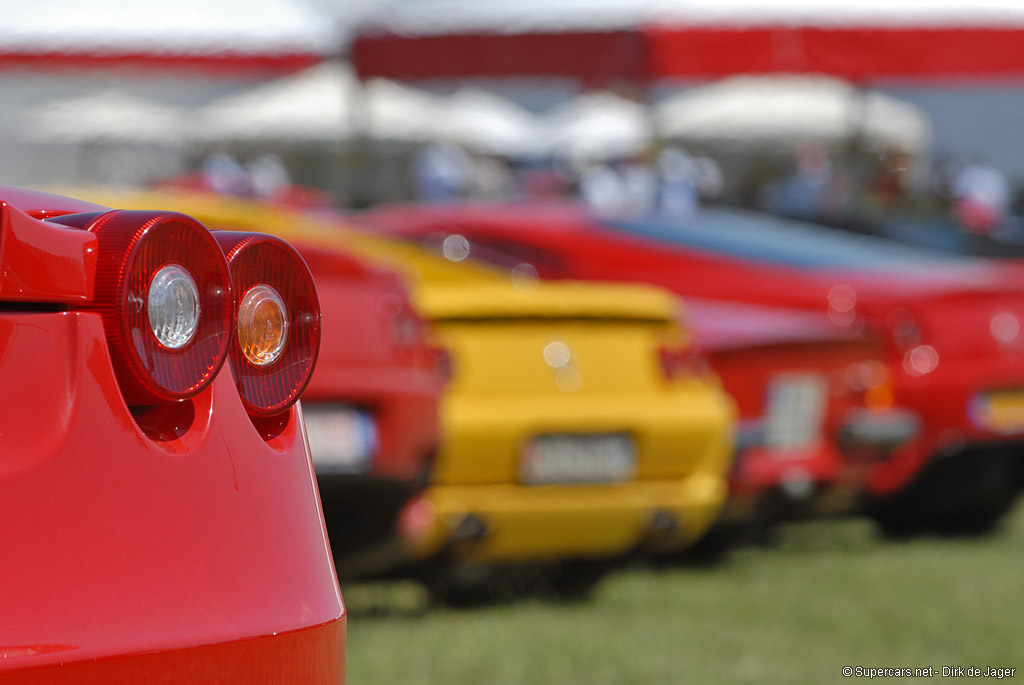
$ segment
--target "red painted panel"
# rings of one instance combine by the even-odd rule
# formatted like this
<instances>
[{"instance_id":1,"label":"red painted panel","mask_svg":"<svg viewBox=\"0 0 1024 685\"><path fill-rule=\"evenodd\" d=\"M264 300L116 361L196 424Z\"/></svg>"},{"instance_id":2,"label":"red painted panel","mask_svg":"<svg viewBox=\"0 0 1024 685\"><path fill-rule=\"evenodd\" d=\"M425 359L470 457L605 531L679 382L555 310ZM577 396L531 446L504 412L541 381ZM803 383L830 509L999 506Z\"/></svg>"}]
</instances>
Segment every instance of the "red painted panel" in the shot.
<instances>
[{"instance_id":1,"label":"red painted panel","mask_svg":"<svg viewBox=\"0 0 1024 685\"><path fill-rule=\"evenodd\" d=\"M96 236L87 232L46 223L31 217L10 204L0 201L0 300L83 303L93 300L98 241Z\"/></svg>"},{"instance_id":2,"label":"red painted panel","mask_svg":"<svg viewBox=\"0 0 1024 685\"><path fill-rule=\"evenodd\" d=\"M1015 79L1024 77L1024 54L1020 49L1024 36L1024 27L946 27L912 26L904 27L848 26L829 27L778 25L734 27L674 26L653 26L646 30L650 57L649 78L717 78L744 72L784 72L828 74L856 81L899 78L912 80Z\"/></svg>"},{"instance_id":3,"label":"red painted panel","mask_svg":"<svg viewBox=\"0 0 1024 685\"><path fill-rule=\"evenodd\" d=\"M58 51L0 50L0 70L81 71L108 69L121 69L181 73L199 73L217 76L269 76L285 74L313 66L323 59L322 55L300 52L262 53L256 54L221 52L167 53L90 51Z\"/></svg>"},{"instance_id":4,"label":"red painted panel","mask_svg":"<svg viewBox=\"0 0 1024 685\"><path fill-rule=\"evenodd\" d=\"M644 77L646 59L644 37L632 31L587 32L570 33L542 32L522 34L463 33L434 36L407 36L391 34L372 34L358 37L352 45L352 59L361 78L383 77L410 80L437 78L493 77L561 77L581 80L594 86L622 80L635 81Z\"/></svg>"},{"instance_id":5,"label":"red painted panel","mask_svg":"<svg viewBox=\"0 0 1024 685\"><path fill-rule=\"evenodd\" d=\"M0 312L0 394L8 399L0 416L0 519L4 526L4 562L0 567L0 680L7 682L181 682L194 680L248 682L339 682L343 681L345 612L334 571L299 407L290 408L273 436L259 432L242 406L230 370L223 368L211 385L190 400L147 408L127 406L112 365L103 323L99 313L43 309ZM4 283L53 291L47 301L90 290L94 267L86 253L88 233L41 223L11 206L40 217L98 209L95 205L19 189L0 188L7 220L2 247Z\"/></svg>"},{"instance_id":6,"label":"red painted panel","mask_svg":"<svg viewBox=\"0 0 1024 685\"><path fill-rule=\"evenodd\" d=\"M112 685L144 683L174 685L187 682L250 683L254 685L285 683L344 683L346 623L345 617L322 625L294 631L189 648L112 656L83 661L76 660L75 653L61 650L61 645L50 646L40 645L5 650L0 647L0 659L6 654L16 666L20 657L40 652L60 652L67 662L1 674L5 685L43 684L57 682L85 685Z\"/></svg>"},{"instance_id":7,"label":"red painted panel","mask_svg":"<svg viewBox=\"0 0 1024 685\"><path fill-rule=\"evenodd\" d=\"M0 660L0 672L29 666L224 643L297 630L338 620L344 613L297 408L292 408L285 431L268 441L261 437L244 411L229 372L220 373L212 386L177 412L149 419L167 430L144 432L125 405L112 370L100 316L89 313L5 313L0 352L0 393L24 398L0 415L0 434L25 437L9 444L0 457L0 520L5 521L5 563L0 566L0 649L63 644L67 648Z\"/></svg>"},{"instance_id":8,"label":"red painted panel","mask_svg":"<svg viewBox=\"0 0 1024 685\"><path fill-rule=\"evenodd\" d=\"M381 77L408 80L481 77L549 77L575 79L590 87L625 81L644 84L664 79L715 79L739 73L822 73L857 81L896 79L924 81L953 81L986 79L1015 80L1024 78L1024 28L1015 26L945 26L911 25L809 26L774 24L745 25L736 22L690 25L669 23L605 32L580 31L515 33L482 32L429 35L368 34L357 37L351 55L361 78Z\"/></svg>"}]
</instances>

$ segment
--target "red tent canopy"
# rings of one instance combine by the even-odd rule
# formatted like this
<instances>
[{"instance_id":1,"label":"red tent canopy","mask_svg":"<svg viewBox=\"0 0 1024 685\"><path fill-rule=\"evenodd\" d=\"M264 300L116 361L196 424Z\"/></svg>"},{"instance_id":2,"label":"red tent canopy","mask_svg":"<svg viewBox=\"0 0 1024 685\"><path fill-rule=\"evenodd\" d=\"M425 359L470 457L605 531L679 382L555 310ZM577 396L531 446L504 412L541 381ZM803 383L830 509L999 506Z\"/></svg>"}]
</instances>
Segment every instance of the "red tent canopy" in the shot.
<instances>
[{"instance_id":1,"label":"red tent canopy","mask_svg":"<svg viewBox=\"0 0 1024 685\"><path fill-rule=\"evenodd\" d=\"M156 54L143 51L46 51L6 50L0 49L0 69L26 69L52 71L86 71L127 67L137 70L173 72L201 73L226 76L253 75L264 77L296 72L315 65L323 60L322 55L304 51L282 51L264 54L254 54L246 52L212 52Z\"/></svg>"},{"instance_id":2,"label":"red tent canopy","mask_svg":"<svg viewBox=\"0 0 1024 685\"><path fill-rule=\"evenodd\" d=\"M402 80L423 80L439 78L506 77L547 77L579 80L588 85L598 86L613 82L642 82L648 79L647 35L634 30L606 31L536 32L508 34L487 32L422 35L379 33L358 35L352 46L352 60L360 78L381 77Z\"/></svg>"},{"instance_id":3,"label":"red tent canopy","mask_svg":"<svg viewBox=\"0 0 1024 685\"><path fill-rule=\"evenodd\" d=\"M855 81L896 80L940 80L1024 78L1024 27L874 26L819 27L815 26L764 26L728 28L654 26L644 30L648 52L648 77L653 78L715 78L742 72L822 73Z\"/></svg>"},{"instance_id":4,"label":"red tent canopy","mask_svg":"<svg viewBox=\"0 0 1024 685\"><path fill-rule=\"evenodd\" d=\"M1024 79L1024 25L1009 26L894 25L702 25L654 24L619 30L509 33L482 31L424 35L375 32L358 35L352 46L352 58L359 77L410 80L492 77L547 77L575 79L590 87L623 82L642 84L668 79L714 79L738 73L821 73L856 81L901 80L962 81Z\"/></svg>"}]
</instances>

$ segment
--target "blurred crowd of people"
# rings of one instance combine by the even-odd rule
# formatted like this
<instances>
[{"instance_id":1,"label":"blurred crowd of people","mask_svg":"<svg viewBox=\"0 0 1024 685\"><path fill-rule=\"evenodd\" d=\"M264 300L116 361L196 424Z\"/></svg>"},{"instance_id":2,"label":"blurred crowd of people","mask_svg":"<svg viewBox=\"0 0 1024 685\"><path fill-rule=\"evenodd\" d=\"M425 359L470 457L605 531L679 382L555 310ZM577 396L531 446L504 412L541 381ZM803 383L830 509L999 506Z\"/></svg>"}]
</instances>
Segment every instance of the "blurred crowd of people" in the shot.
<instances>
[{"instance_id":1,"label":"blurred crowd of people","mask_svg":"<svg viewBox=\"0 0 1024 685\"><path fill-rule=\"evenodd\" d=\"M815 140L800 141L786 156L757 160L758 150L748 151L750 159L718 161L711 153L694 153L679 145L666 145L656 152L613 160L551 161L546 165L518 166L513 162L492 156L473 156L452 146L428 146L416 160L419 198L432 202L471 198L496 199L529 196L577 197L601 216L622 217L656 214L678 217L693 217L703 205L721 203L871 233L888 233L890 223L911 222L934 231L1004 243L1024 243L1024 189L1015 195L1008 176L982 158L941 155L931 158L898 148L837 150Z\"/></svg>"},{"instance_id":2,"label":"blurred crowd of people","mask_svg":"<svg viewBox=\"0 0 1024 685\"><path fill-rule=\"evenodd\" d=\"M551 198L580 200L601 216L619 218L655 214L684 218L695 216L703 205L726 204L871 233L883 232L887 223L905 221L928 223L965 236L1024 244L1024 190L1016 194L1007 176L983 159L938 155L931 159L902 150L838 150L819 141L805 140L785 154L755 150L743 151L750 159L720 158L706 151L695 152L675 143L642 154L610 159L516 159L477 152L445 140L422 145L408 156L408 184L415 201L437 204L468 200L496 201ZM204 187L223 194L281 200L298 192L284 163L276 154L258 154L242 162L221 150L204 157L197 175Z\"/></svg>"},{"instance_id":3,"label":"blurred crowd of people","mask_svg":"<svg viewBox=\"0 0 1024 685\"><path fill-rule=\"evenodd\" d=\"M204 185L209 189L220 194L245 197L272 198L282 193L291 186L291 177L281 158L272 154L260 154L243 164L233 156L224 152L216 152L209 155L201 162L200 174Z\"/></svg>"},{"instance_id":4,"label":"blurred crowd of people","mask_svg":"<svg viewBox=\"0 0 1024 685\"><path fill-rule=\"evenodd\" d=\"M795 149L792 172L763 188L758 208L798 219L831 221L844 216L852 216L869 221L881 216L947 217L955 220L964 232L975 234L994 234L1004 226L1011 208L1011 183L1004 174L983 159L959 159L943 155L932 161L914 158L903 150L889 149L869 158L862 178L858 180L858 166L865 167L863 162L835 164L822 144L806 141Z\"/></svg>"},{"instance_id":5,"label":"blurred crowd of people","mask_svg":"<svg viewBox=\"0 0 1024 685\"><path fill-rule=\"evenodd\" d=\"M689 216L697 211L701 203L717 200L723 189L723 176L720 166L709 156L693 156L681 146L669 146L652 156L645 155L608 160L550 160L540 163L518 163L493 155L474 154L454 144L439 142L424 146L413 156L410 166L413 187L418 201L429 203L442 203L470 199L500 200L526 196L541 197L577 196L597 213L606 216L627 216L657 212L679 216Z\"/></svg>"},{"instance_id":6,"label":"blurred crowd of people","mask_svg":"<svg viewBox=\"0 0 1024 685\"><path fill-rule=\"evenodd\" d=\"M933 158L915 157L904 150L890 149L870 154L834 156L821 144L809 142L798 145L789 171L760 188L754 208L788 217L834 225L870 233L887 233L892 224L915 224L966 236L1009 242L1020 242L1024 237L1020 217L1024 203L1015 200L1010 181L1004 173L982 158L940 155ZM1024 200L1024 191L1017 194Z\"/></svg>"}]
</instances>

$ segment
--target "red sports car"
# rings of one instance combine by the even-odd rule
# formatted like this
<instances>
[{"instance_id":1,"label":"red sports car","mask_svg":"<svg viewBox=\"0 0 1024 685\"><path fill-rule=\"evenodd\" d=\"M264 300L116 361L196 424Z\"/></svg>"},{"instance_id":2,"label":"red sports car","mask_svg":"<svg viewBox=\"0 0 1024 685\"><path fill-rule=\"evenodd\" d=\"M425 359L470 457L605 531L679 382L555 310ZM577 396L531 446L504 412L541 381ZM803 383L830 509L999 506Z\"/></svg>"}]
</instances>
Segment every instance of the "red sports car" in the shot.
<instances>
[{"instance_id":1,"label":"red sports car","mask_svg":"<svg viewBox=\"0 0 1024 685\"><path fill-rule=\"evenodd\" d=\"M865 336L851 336L812 313L688 297L685 307L699 337L700 354L714 369L737 404L740 419L736 458L730 481L730 499L719 525L702 547L708 552L742 534L758 537L775 521L792 518L849 512L859 508L868 468L875 455L847 450L839 439L848 416L864 406L866 388L849 385L849 369L872 368L878 355L877 347Z\"/></svg>"},{"instance_id":2,"label":"red sports car","mask_svg":"<svg viewBox=\"0 0 1024 685\"><path fill-rule=\"evenodd\" d=\"M0 517L5 524L0 631L0 678L6 682L138 682L157 678L164 682L343 682L346 618L327 541L298 398L312 374L320 338L320 312L313 280L297 253L281 240L256 234L214 233L186 215L159 211L120 211L46 194L0 186L0 382L7 400L0 416Z\"/></svg>"},{"instance_id":3,"label":"red sports car","mask_svg":"<svg viewBox=\"0 0 1024 685\"><path fill-rule=\"evenodd\" d=\"M946 532L974 532L990 528L1015 501L1021 473L1018 453L1024 443L1024 293L1019 270L982 261L949 257L748 212L713 208L689 219L599 220L578 206L480 206L386 209L364 215L364 222L392 232L426 239L435 234L460 234L473 242L478 256L500 254L532 265L545 277L642 281L666 287L686 296L798 309L828 318L837 330L864 335L877 347L877 365L870 357L844 371L846 388L862 394L861 407L850 407L828 438L840 443L846 456L871 460L866 472L866 509L891 533L928 529ZM792 394L812 392L806 383Z\"/></svg>"}]
</instances>

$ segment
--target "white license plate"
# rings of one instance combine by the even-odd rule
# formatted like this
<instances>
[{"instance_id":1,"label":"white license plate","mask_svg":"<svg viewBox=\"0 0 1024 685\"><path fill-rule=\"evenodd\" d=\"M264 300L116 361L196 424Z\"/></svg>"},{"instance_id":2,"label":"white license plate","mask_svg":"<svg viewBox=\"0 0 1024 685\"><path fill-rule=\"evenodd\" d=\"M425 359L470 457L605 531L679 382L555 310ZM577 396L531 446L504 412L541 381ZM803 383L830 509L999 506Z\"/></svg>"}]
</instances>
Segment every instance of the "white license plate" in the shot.
<instances>
[{"instance_id":1,"label":"white license plate","mask_svg":"<svg viewBox=\"0 0 1024 685\"><path fill-rule=\"evenodd\" d=\"M629 480L634 476L636 465L636 452L632 438L626 434L604 434L600 435L549 435L536 437L528 443L520 461L519 475L522 482L530 484L606 483Z\"/></svg>"},{"instance_id":2,"label":"white license plate","mask_svg":"<svg viewBox=\"0 0 1024 685\"><path fill-rule=\"evenodd\" d=\"M371 469L372 459L379 446L379 438L376 424L372 416L367 412L344 405L304 404L303 410L311 454L317 471L327 473L366 473Z\"/></svg>"},{"instance_id":3,"label":"white license plate","mask_svg":"<svg viewBox=\"0 0 1024 685\"><path fill-rule=\"evenodd\" d=\"M824 378L818 374L790 373L776 376L769 384L764 430L764 445L782 450L811 446L820 440L826 407L827 395L827 384Z\"/></svg>"}]
</instances>

